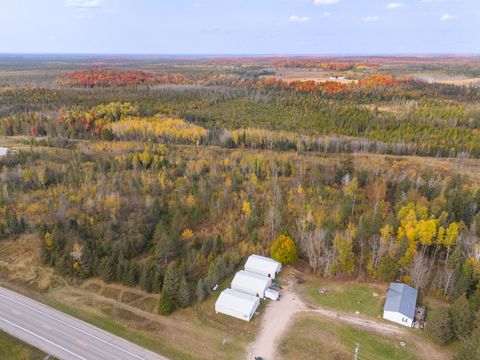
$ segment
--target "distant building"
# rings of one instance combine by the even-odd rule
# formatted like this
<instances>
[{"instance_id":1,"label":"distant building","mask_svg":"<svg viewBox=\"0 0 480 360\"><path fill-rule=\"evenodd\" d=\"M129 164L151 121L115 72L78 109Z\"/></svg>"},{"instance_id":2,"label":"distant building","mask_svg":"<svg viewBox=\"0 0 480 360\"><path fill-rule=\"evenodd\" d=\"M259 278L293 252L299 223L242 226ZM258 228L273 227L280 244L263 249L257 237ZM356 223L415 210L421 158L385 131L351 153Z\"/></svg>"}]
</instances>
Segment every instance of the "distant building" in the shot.
<instances>
[{"instance_id":1,"label":"distant building","mask_svg":"<svg viewBox=\"0 0 480 360\"><path fill-rule=\"evenodd\" d=\"M216 313L221 313L246 321L250 321L258 307L260 303L259 298L236 290L230 289L225 289L220 295L215 304L215 309Z\"/></svg>"},{"instance_id":2,"label":"distant building","mask_svg":"<svg viewBox=\"0 0 480 360\"><path fill-rule=\"evenodd\" d=\"M243 270L238 272L233 279L230 287L234 290L240 291L263 299L265 296L265 291L271 286L272 280L266 276L258 274Z\"/></svg>"},{"instance_id":3,"label":"distant building","mask_svg":"<svg viewBox=\"0 0 480 360\"><path fill-rule=\"evenodd\" d=\"M281 263L278 262L270 258L262 256L256 255L250 255L245 265L244 270L268 277L274 279L281 269Z\"/></svg>"},{"instance_id":4,"label":"distant building","mask_svg":"<svg viewBox=\"0 0 480 360\"><path fill-rule=\"evenodd\" d=\"M391 283L387 293L383 316L384 319L412 328L415 315L416 305L418 293L418 290L402 283Z\"/></svg>"}]
</instances>

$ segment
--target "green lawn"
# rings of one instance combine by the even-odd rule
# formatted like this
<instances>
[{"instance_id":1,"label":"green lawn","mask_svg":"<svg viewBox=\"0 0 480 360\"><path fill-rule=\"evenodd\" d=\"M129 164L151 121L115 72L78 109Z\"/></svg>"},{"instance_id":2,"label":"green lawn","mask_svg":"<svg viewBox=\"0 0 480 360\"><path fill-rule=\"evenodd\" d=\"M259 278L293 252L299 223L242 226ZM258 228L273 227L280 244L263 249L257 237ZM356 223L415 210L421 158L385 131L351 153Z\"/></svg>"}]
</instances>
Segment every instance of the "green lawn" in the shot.
<instances>
[{"instance_id":1,"label":"green lawn","mask_svg":"<svg viewBox=\"0 0 480 360\"><path fill-rule=\"evenodd\" d=\"M296 359L341 360L352 360L356 342L360 343L359 356L359 360L412 360L416 359L412 348L400 346L399 340L347 326L320 318L314 315L302 315L295 320L292 326L284 336L280 344L280 352L285 360Z\"/></svg>"},{"instance_id":2,"label":"green lawn","mask_svg":"<svg viewBox=\"0 0 480 360\"><path fill-rule=\"evenodd\" d=\"M45 354L38 350L3 332L0 332L0 360L31 360L44 359Z\"/></svg>"},{"instance_id":3,"label":"green lawn","mask_svg":"<svg viewBox=\"0 0 480 360\"><path fill-rule=\"evenodd\" d=\"M347 283L342 283L340 289L337 282L334 287L330 286L328 282L316 281L310 281L300 286L300 293L308 300L325 307L344 311L350 313L357 311L361 314L373 317L378 317L381 315L385 295L383 290L370 285ZM327 292L323 294L319 290L326 287Z\"/></svg>"}]
</instances>

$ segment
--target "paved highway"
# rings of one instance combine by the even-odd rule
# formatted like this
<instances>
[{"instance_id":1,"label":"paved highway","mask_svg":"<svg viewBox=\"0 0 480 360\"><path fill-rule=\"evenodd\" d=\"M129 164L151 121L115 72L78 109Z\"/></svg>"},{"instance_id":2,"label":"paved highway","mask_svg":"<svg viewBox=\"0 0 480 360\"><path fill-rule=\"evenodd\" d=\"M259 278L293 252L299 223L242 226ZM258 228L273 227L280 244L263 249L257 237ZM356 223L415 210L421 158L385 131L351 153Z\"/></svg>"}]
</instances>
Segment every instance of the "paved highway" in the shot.
<instances>
[{"instance_id":1,"label":"paved highway","mask_svg":"<svg viewBox=\"0 0 480 360\"><path fill-rule=\"evenodd\" d=\"M167 360L167 359L151 352L109 333L92 326L86 323L19 294L4 288L0 287L0 329L9 334L59 359L66 360Z\"/></svg>"}]
</instances>

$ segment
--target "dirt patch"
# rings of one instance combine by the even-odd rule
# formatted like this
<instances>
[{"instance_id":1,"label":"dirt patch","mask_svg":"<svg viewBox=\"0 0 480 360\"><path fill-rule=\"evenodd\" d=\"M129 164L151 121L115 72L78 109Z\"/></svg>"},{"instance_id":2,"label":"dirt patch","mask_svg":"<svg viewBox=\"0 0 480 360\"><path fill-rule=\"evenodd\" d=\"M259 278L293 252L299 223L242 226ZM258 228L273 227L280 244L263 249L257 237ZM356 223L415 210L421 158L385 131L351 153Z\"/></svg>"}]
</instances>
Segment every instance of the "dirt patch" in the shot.
<instances>
[{"instance_id":1,"label":"dirt patch","mask_svg":"<svg viewBox=\"0 0 480 360\"><path fill-rule=\"evenodd\" d=\"M252 359L256 356L261 356L267 360L274 359L277 352L277 343L294 315L298 312L306 309L304 303L296 295L292 288L292 280L288 280L287 285L283 291L280 301L268 303L263 317L263 321L260 332L255 341L249 348L248 352L247 359Z\"/></svg>"}]
</instances>

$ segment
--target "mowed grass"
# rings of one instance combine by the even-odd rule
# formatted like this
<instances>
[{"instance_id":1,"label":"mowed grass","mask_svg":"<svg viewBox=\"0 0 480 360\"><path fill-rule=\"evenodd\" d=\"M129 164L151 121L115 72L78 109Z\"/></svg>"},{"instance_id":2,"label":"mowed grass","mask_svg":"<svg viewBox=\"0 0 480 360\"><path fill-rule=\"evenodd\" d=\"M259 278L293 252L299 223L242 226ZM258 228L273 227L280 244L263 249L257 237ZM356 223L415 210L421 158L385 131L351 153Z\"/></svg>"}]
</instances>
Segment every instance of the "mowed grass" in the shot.
<instances>
[{"instance_id":1,"label":"mowed grass","mask_svg":"<svg viewBox=\"0 0 480 360\"><path fill-rule=\"evenodd\" d=\"M361 315L365 315L373 317L379 317L382 313L382 309L385 298L385 290L371 285L350 283L352 282L340 283L324 282L320 280L312 280L305 283L300 286L300 293L304 296L306 300L322 306L351 313L359 311ZM328 290L322 294L320 289Z\"/></svg>"},{"instance_id":2,"label":"mowed grass","mask_svg":"<svg viewBox=\"0 0 480 360\"><path fill-rule=\"evenodd\" d=\"M0 360L39 360L43 359L46 355L41 351L36 349L5 333L0 331Z\"/></svg>"},{"instance_id":3,"label":"mowed grass","mask_svg":"<svg viewBox=\"0 0 480 360\"><path fill-rule=\"evenodd\" d=\"M283 337L281 341L279 350L283 359L288 360L292 359L345 360L352 360L356 342L360 343L358 360L412 360L417 359L413 354L415 349L400 346L400 339L396 339L341 324L326 320L315 315L305 315L298 316L294 321L293 324Z\"/></svg>"}]
</instances>

